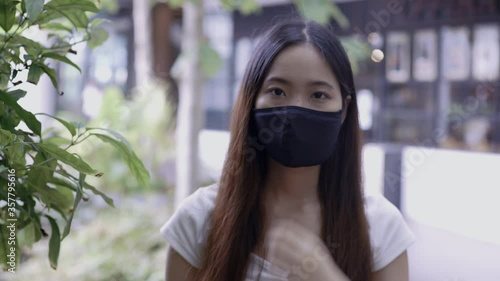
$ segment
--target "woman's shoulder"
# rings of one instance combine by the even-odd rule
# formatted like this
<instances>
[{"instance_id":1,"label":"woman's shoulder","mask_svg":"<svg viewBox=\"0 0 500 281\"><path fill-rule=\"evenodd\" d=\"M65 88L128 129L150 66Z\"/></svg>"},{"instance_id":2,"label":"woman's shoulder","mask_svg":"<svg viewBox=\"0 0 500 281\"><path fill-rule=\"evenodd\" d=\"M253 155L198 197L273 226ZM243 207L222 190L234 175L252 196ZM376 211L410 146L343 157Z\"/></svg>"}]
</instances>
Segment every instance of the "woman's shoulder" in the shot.
<instances>
[{"instance_id":1,"label":"woman's shoulder","mask_svg":"<svg viewBox=\"0 0 500 281\"><path fill-rule=\"evenodd\" d=\"M201 250L206 241L206 235L210 221L209 216L214 206L218 188L218 183L199 188L181 202L167 222L161 227L160 232L170 245L187 261L193 266L199 268L201 267Z\"/></svg>"},{"instance_id":2,"label":"woman's shoulder","mask_svg":"<svg viewBox=\"0 0 500 281\"><path fill-rule=\"evenodd\" d=\"M197 190L183 200L178 207L177 210L188 209L195 212L197 211L205 213L209 212L213 209L217 195L218 189L218 182L210 185L198 188Z\"/></svg>"},{"instance_id":3,"label":"woman's shoulder","mask_svg":"<svg viewBox=\"0 0 500 281\"><path fill-rule=\"evenodd\" d=\"M385 197L381 194L367 194L364 199L365 207L365 212L367 216L369 221L372 219L380 222L381 219L387 220L394 219L401 216L399 209L394 205Z\"/></svg>"},{"instance_id":4,"label":"woman's shoulder","mask_svg":"<svg viewBox=\"0 0 500 281\"><path fill-rule=\"evenodd\" d=\"M399 209L381 194L371 194L365 196L365 212L368 220L370 237L374 259L374 271L380 270L387 265L401 254L415 241L415 237L412 231L407 224Z\"/></svg>"}]
</instances>

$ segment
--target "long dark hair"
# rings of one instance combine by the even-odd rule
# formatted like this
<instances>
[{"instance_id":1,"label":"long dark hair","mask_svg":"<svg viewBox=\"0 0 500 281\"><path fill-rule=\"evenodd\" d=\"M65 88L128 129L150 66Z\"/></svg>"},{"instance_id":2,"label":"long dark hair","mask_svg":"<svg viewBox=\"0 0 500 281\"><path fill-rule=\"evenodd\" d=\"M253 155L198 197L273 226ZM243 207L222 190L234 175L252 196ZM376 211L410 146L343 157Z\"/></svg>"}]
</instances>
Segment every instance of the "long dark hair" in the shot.
<instances>
[{"instance_id":1,"label":"long dark hair","mask_svg":"<svg viewBox=\"0 0 500 281\"><path fill-rule=\"evenodd\" d=\"M257 95L273 61L280 52L289 46L308 43L315 47L329 65L340 85L346 116L340 131L335 152L321 167L318 192L320 200L322 216L321 238L329 250L335 262L352 281L366 281L371 279L372 257L367 221L364 211L361 177L360 136L356 95L351 67L345 51L332 29L313 22L294 18L277 23L266 32L255 49L252 57L247 66L233 113L230 134L230 145L219 184L219 190L214 209L211 214L211 225L203 255L203 266L196 274L196 280L209 281L244 281L250 260L250 255L264 239L264 215L261 199L263 184L267 171L265 151L257 149L249 140L252 136L251 110L254 106ZM351 96L351 101L346 109L346 96Z\"/></svg>"}]
</instances>

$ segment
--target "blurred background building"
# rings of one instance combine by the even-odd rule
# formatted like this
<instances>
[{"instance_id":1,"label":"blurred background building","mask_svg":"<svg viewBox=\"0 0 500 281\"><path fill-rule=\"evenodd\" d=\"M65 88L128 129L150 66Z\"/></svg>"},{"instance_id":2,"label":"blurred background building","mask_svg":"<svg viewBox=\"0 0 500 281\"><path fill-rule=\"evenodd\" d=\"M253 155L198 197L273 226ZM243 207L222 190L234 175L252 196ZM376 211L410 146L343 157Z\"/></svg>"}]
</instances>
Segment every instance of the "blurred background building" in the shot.
<instances>
[{"instance_id":1,"label":"blurred background building","mask_svg":"<svg viewBox=\"0 0 500 281\"><path fill-rule=\"evenodd\" d=\"M410 250L411 280L439 281L500 280L500 182L498 175L500 164L500 0L458 0L454 1L404 0L335 1L349 22L348 28L332 22L348 51L352 54L359 103L361 126L365 135L364 156L365 183L367 192L380 192L400 208L417 235L418 241ZM215 76L205 81L204 94L205 122L199 145L206 180L217 180L227 149L230 117L245 67L259 33L277 16L297 13L289 0L260 0L261 12L248 15L224 10L214 1L205 1L204 33L222 60L222 66ZM132 0L119 0L115 13L99 15L110 20L107 26L111 36L104 45L92 51L82 47L75 62L82 66L83 76L66 66L59 67L64 98L58 98L56 109L79 113L90 118L98 115L103 92L110 86L119 88L126 98L136 86L134 33ZM150 52L154 76L169 83L167 98L175 109L179 96L172 69L180 53L182 9L172 9L165 2L152 5L149 15L151 20ZM169 181L175 182L172 162L161 167Z\"/></svg>"}]
</instances>

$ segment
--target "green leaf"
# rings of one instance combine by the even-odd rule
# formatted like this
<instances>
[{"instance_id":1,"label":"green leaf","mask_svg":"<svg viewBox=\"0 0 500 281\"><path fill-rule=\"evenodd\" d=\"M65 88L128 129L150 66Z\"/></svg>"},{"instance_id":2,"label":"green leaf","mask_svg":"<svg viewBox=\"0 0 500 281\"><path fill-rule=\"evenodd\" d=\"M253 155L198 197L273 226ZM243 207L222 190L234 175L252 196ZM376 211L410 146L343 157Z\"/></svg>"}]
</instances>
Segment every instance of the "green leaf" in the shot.
<instances>
[{"instance_id":1,"label":"green leaf","mask_svg":"<svg viewBox=\"0 0 500 281\"><path fill-rule=\"evenodd\" d=\"M41 13L43 9L44 5L44 0L25 0L26 4L26 11L28 15L30 24L34 22Z\"/></svg>"},{"instance_id":2,"label":"green leaf","mask_svg":"<svg viewBox=\"0 0 500 281\"><path fill-rule=\"evenodd\" d=\"M61 241L62 240L70 233L70 231L72 222L74 215L75 212L79 204L83 197L83 194L82 187L85 180L86 175L82 173L80 173L79 181L79 185L77 187L76 193L74 199L73 208L71 214L65 227L63 233Z\"/></svg>"},{"instance_id":3,"label":"green leaf","mask_svg":"<svg viewBox=\"0 0 500 281\"><path fill-rule=\"evenodd\" d=\"M57 75L55 70L46 65L41 64L43 65L41 65L43 72L44 72L48 75L54 87L57 91L59 91L57 79Z\"/></svg>"},{"instance_id":4,"label":"green leaf","mask_svg":"<svg viewBox=\"0 0 500 281\"><path fill-rule=\"evenodd\" d=\"M35 225L31 222L29 222L25 227L20 230L18 234L20 245L21 246L26 246L30 247L36 242L36 232Z\"/></svg>"},{"instance_id":5,"label":"green leaf","mask_svg":"<svg viewBox=\"0 0 500 281\"><path fill-rule=\"evenodd\" d=\"M39 113L34 115L42 115L50 117L58 121L67 128L69 132L70 132L72 136L75 136L77 133L76 128L70 123L62 119L52 115L44 113Z\"/></svg>"},{"instance_id":6,"label":"green leaf","mask_svg":"<svg viewBox=\"0 0 500 281\"><path fill-rule=\"evenodd\" d=\"M39 143L35 145L40 147L42 150L58 160L72 167L78 171L87 174L91 174L93 175L97 173L97 171L91 168L87 163L76 156L54 145L50 144L45 144Z\"/></svg>"},{"instance_id":7,"label":"green leaf","mask_svg":"<svg viewBox=\"0 0 500 281\"><path fill-rule=\"evenodd\" d=\"M28 173L27 181L38 193L42 189L46 187L47 183L53 178L54 172L57 166L57 161L52 157L43 151L39 151L36 155L32 166Z\"/></svg>"},{"instance_id":8,"label":"green leaf","mask_svg":"<svg viewBox=\"0 0 500 281\"><path fill-rule=\"evenodd\" d=\"M42 54L42 57L54 59L68 64L72 66L77 69L80 73L82 72L79 66L77 65L66 57L58 54L56 53L44 53L46 54Z\"/></svg>"},{"instance_id":9,"label":"green leaf","mask_svg":"<svg viewBox=\"0 0 500 281\"><path fill-rule=\"evenodd\" d=\"M32 84L37 85L39 81L42 74L43 74L43 70L40 64L33 63L30 67L29 69L27 81Z\"/></svg>"},{"instance_id":10,"label":"green leaf","mask_svg":"<svg viewBox=\"0 0 500 281\"><path fill-rule=\"evenodd\" d=\"M44 138L44 143L49 143L58 146L69 146L72 144L72 140L70 140L70 139L58 136L53 136L55 137Z\"/></svg>"},{"instance_id":11,"label":"green leaf","mask_svg":"<svg viewBox=\"0 0 500 281\"><path fill-rule=\"evenodd\" d=\"M76 184L72 181L66 178L56 177L51 177L53 178L48 182L58 186L65 187L73 191L77 191L77 188Z\"/></svg>"},{"instance_id":12,"label":"green leaf","mask_svg":"<svg viewBox=\"0 0 500 281\"><path fill-rule=\"evenodd\" d=\"M19 34L14 34L10 41L13 44L20 47L21 46L25 49L29 56L29 59L33 60L33 58L37 57L41 51L41 50L46 49L41 44L37 42L23 36Z\"/></svg>"},{"instance_id":13,"label":"green leaf","mask_svg":"<svg viewBox=\"0 0 500 281\"><path fill-rule=\"evenodd\" d=\"M36 203L32 196L31 195L26 195L22 199L25 204L21 207L28 216L29 221L34 225L35 242L38 242L42 237L41 227L40 216L36 213L35 209Z\"/></svg>"},{"instance_id":14,"label":"green leaf","mask_svg":"<svg viewBox=\"0 0 500 281\"><path fill-rule=\"evenodd\" d=\"M48 254L51 267L54 269L57 269L58 257L59 257L60 249L60 244L61 240L59 227L58 226L56 222L52 217L48 216L46 216L48 219L51 225L52 231L51 236L49 242L49 254Z\"/></svg>"},{"instance_id":15,"label":"green leaf","mask_svg":"<svg viewBox=\"0 0 500 281\"><path fill-rule=\"evenodd\" d=\"M66 11L58 10L61 14L71 22L75 28L87 28L89 24L88 18L86 14L83 12L78 10L72 11Z\"/></svg>"},{"instance_id":16,"label":"green leaf","mask_svg":"<svg viewBox=\"0 0 500 281\"><path fill-rule=\"evenodd\" d=\"M65 31L72 34L73 30L73 29L61 23L50 22L42 25L40 25L41 30L42 29L50 30Z\"/></svg>"},{"instance_id":17,"label":"green leaf","mask_svg":"<svg viewBox=\"0 0 500 281\"><path fill-rule=\"evenodd\" d=\"M9 131L1 129L0 130L0 147L3 151L3 148L13 142L16 138L16 136Z\"/></svg>"},{"instance_id":18,"label":"green leaf","mask_svg":"<svg viewBox=\"0 0 500 281\"><path fill-rule=\"evenodd\" d=\"M73 205L73 192L69 189L62 186L56 186L56 188L51 188L47 186L39 187L38 191L42 198L42 201L50 208L56 207L65 213L69 212Z\"/></svg>"},{"instance_id":19,"label":"green leaf","mask_svg":"<svg viewBox=\"0 0 500 281\"><path fill-rule=\"evenodd\" d=\"M64 17L65 16L56 10L51 9L53 10L48 9L50 10L44 10L32 24L33 25L39 25L43 26L43 25L54 21Z\"/></svg>"},{"instance_id":20,"label":"green leaf","mask_svg":"<svg viewBox=\"0 0 500 281\"><path fill-rule=\"evenodd\" d=\"M20 54L8 52L4 52L3 55L4 55L17 65L21 64L25 64L24 63L21 59L19 55ZM8 46L13 49L17 47L10 45Z\"/></svg>"},{"instance_id":21,"label":"green leaf","mask_svg":"<svg viewBox=\"0 0 500 281\"><path fill-rule=\"evenodd\" d=\"M10 31L10 30L14 24L16 19L15 17L16 13L16 7L17 1L7 0L3 0L1 1L0 2L0 26L6 33Z\"/></svg>"},{"instance_id":22,"label":"green leaf","mask_svg":"<svg viewBox=\"0 0 500 281\"><path fill-rule=\"evenodd\" d=\"M127 139L120 134L110 129L93 127L87 127L86 130L89 131L94 130L103 131L108 133L114 137L122 143L127 146L128 149L132 150L132 148L130 144Z\"/></svg>"},{"instance_id":23,"label":"green leaf","mask_svg":"<svg viewBox=\"0 0 500 281\"><path fill-rule=\"evenodd\" d=\"M7 93L9 95L14 98L15 101L17 101L25 96L27 92L23 90L17 89L19 90L15 90Z\"/></svg>"},{"instance_id":24,"label":"green leaf","mask_svg":"<svg viewBox=\"0 0 500 281\"><path fill-rule=\"evenodd\" d=\"M200 50L200 64L203 71L207 77L211 77L215 76L220 69L223 63L222 59L216 50L211 47L208 43L205 43L201 45Z\"/></svg>"},{"instance_id":25,"label":"green leaf","mask_svg":"<svg viewBox=\"0 0 500 281\"><path fill-rule=\"evenodd\" d=\"M12 96L9 95L2 92L0 92L0 100L4 102L6 105L11 107L34 133L37 135L41 135L41 124L32 113L23 109Z\"/></svg>"},{"instance_id":26,"label":"green leaf","mask_svg":"<svg viewBox=\"0 0 500 281\"><path fill-rule=\"evenodd\" d=\"M109 33L107 31L100 27L93 28L90 34L90 39L87 43L90 48L94 49L99 46L103 44L108 38L109 37Z\"/></svg>"},{"instance_id":27,"label":"green leaf","mask_svg":"<svg viewBox=\"0 0 500 281\"><path fill-rule=\"evenodd\" d=\"M98 195L110 206L114 208L115 207L113 199L107 196L107 195L100 191L95 187L85 182L84 187L87 189L91 190L94 194Z\"/></svg>"},{"instance_id":28,"label":"green leaf","mask_svg":"<svg viewBox=\"0 0 500 281\"><path fill-rule=\"evenodd\" d=\"M61 11L77 11L98 13L100 9L98 9L93 1L83 0L53 0L46 4L46 8L49 9L57 9Z\"/></svg>"},{"instance_id":29,"label":"green leaf","mask_svg":"<svg viewBox=\"0 0 500 281\"><path fill-rule=\"evenodd\" d=\"M16 163L25 158L25 145L22 143L18 142L14 142L4 148L5 154L11 166L15 165Z\"/></svg>"},{"instance_id":30,"label":"green leaf","mask_svg":"<svg viewBox=\"0 0 500 281\"><path fill-rule=\"evenodd\" d=\"M4 64L0 64L0 89L5 89L8 84L11 74L11 67L10 63L2 63Z\"/></svg>"},{"instance_id":31,"label":"green leaf","mask_svg":"<svg viewBox=\"0 0 500 281\"><path fill-rule=\"evenodd\" d=\"M53 0L45 5L45 9L47 10L47 14L51 13L55 13L54 15L44 16L49 18L48 20L43 17L39 23L43 24L51 21L51 18L58 17L56 16L61 15L68 19L76 28L87 28L89 24L87 15L84 13L89 12L97 13L100 11L92 1L82 0Z\"/></svg>"},{"instance_id":32,"label":"green leaf","mask_svg":"<svg viewBox=\"0 0 500 281\"><path fill-rule=\"evenodd\" d=\"M138 181L141 186L145 187L149 187L150 183L150 177L149 173L144 166L142 162L132 150L129 145L123 142L118 139L113 138L107 135L98 133L91 133L91 135L95 136L101 140L112 145L120 151L124 157L129 168L134 176Z\"/></svg>"}]
</instances>

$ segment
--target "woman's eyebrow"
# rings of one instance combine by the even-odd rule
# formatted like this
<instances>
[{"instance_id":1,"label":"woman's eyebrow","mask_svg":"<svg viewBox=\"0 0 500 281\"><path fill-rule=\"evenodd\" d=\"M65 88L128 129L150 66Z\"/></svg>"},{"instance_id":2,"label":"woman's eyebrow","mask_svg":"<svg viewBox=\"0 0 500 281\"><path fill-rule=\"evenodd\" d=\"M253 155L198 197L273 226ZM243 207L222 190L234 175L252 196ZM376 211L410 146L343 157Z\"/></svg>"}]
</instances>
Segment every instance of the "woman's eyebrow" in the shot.
<instances>
[{"instance_id":1,"label":"woman's eyebrow","mask_svg":"<svg viewBox=\"0 0 500 281\"><path fill-rule=\"evenodd\" d=\"M267 82L276 82L288 85L292 84L291 82L281 77L273 76L271 76L264 81ZM334 87L329 83L325 81L318 80L316 81L312 81L308 82L308 85L315 86L324 86L332 89L335 90L335 87Z\"/></svg>"}]
</instances>

